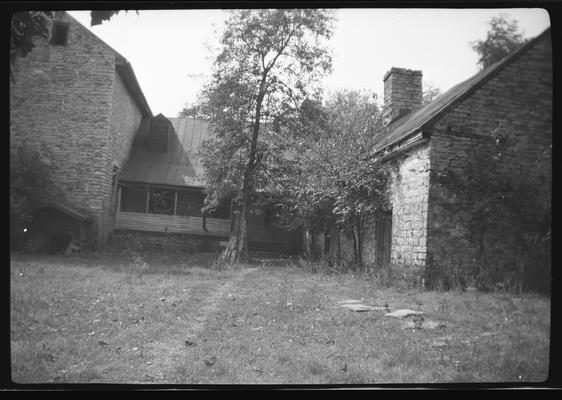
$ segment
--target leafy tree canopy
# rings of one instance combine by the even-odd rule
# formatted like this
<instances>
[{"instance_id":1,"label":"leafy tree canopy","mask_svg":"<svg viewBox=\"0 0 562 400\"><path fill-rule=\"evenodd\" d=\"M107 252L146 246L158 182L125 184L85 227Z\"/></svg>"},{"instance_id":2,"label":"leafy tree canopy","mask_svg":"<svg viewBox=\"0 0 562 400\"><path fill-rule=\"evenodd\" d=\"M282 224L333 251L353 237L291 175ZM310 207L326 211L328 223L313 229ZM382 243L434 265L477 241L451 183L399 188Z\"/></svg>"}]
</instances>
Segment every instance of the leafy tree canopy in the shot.
<instances>
[{"instance_id":1,"label":"leafy tree canopy","mask_svg":"<svg viewBox=\"0 0 562 400\"><path fill-rule=\"evenodd\" d=\"M385 205L390 166L377 164L370 156L378 135L382 130L381 114L377 104L375 95L364 91L343 90L333 94L323 103L306 101L301 108L299 117L286 127L291 133L277 135L276 167L270 169L268 193L278 193L278 202L282 204L281 219L289 228L301 225L319 229L353 225L357 218L361 219L373 215Z\"/></svg>"},{"instance_id":2,"label":"leafy tree canopy","mask_svg":"<svg viewBox=\"0 0 562 400\"><path fill-rule=\"evenodd\" d=\"M478 63L484 69L505 57L522 45L526 41L523 37L523 33L519 31L518 21L510 18L507 14L501 14L493 18L488 22L489 28L486 39L471 42L471 48L478 53L479 57Z\"/></svg>"},{"instance_id":3,"label":"leafy tree canopy","mask_svg":"<svg viewBox=\"0 0 562 400\"><path fill-rule=\"evenodd\" d=\"M233 197L239 203L241 228L231 236L231 242L237 238L238 247L232 259L238 261L238 253L244 256L246 245L246 223L250 202L263 191L265 178L273 150L270 138L273 124L282 124L296 114L305 98L315 98L319 92L317 84L318 78L331 69L331 56L324 42L332 36L333 11L317 9L258 9L231 11L222 36L211 79L202 92L202 112L209 117L217 137L203 145L202 162L206 169L207 187L207 207L214 208L226 197Z\"/></svg>"}]
</instances>

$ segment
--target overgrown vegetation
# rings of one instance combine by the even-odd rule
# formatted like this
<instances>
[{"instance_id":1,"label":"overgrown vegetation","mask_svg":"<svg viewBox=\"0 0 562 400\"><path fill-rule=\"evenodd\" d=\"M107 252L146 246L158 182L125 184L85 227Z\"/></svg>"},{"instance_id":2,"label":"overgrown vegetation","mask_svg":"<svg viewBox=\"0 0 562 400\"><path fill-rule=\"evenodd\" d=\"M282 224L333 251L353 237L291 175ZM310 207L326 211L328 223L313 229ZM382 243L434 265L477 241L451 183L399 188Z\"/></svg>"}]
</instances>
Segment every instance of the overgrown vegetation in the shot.
<instances>
[{"instance_id":1,"label":"overgrown vegetation","mask_svg":"<svg viewBox=\"0 0 562 400\"><path fill-rule=\"evenodd\" d=\"M53 183L52 177L53 173L53 168L40 153L23 144L17 145L13 143L10 147L10 246L12 250L18 249L23 245L22 240L32 221L32 213L33 207L56 198L60 195L59 191Z\"/></svg>"},{"instance_id":2,"label":"overgrown vegetation","mask_svg":"<svg viewBox=\"0 0 562 400\"><path fill-rule=\"evenodd\" d=\"M462 221L463 230L462 239L457 235L451 236L449 232L439 237L441 248L449 248L450 258L438 265L430 263L428 281L439 283L446 288L461 287L472 284L483 290L504 289L521 291L526 290L536 290L547 293L550 289L551 214L552 180L550 170L551 157L549 148L544 148L541 154L537 154L534 168L524 170L514 164L514 157L519 157L516 139L498 133L491 143L485 145L474 143L467 165L461 169L450 168L433 174L434 181L440 188L442 195L440 203L452 224ZM475 257L472 262L455 258L454 254L459 245L462 249L459 254L465 253L467 247L473 248Z\"/></svg>"},{"instance_id":3,"label":"overgrown vegetation","mask_svg":"<svg viewBox=\"0 0 562 400\"><path fill-rule=\"evenodd\" d=\"M488 22L489 28L486 39L471 42L472 49L478 53L479 57L478 64L483 68L490 66L508 55L514 51L527 41L523 38L523 33L519 31L518 21L509 17L508 15L503 13L498 16L494 17Z\"/></svg>"},{"instance_id":4,"label":"overgrown vegetation","mask_svg":"<svg viewBox=\"0 0 562 400\"><path fill-rule=\"evenodd\" d=\"M372 92L343 90L330 95L323 103L308 101L302 104L298 118L285 121L273 138L277 149L269 170L267 192L273 196L270 200L277 206L276 210L282 226L292 229L302 229L306 232L337 230L347 230L353 233L356 251L355 263L362 267L360 245L361 227L366 219L373 217L387 206L389 181L393 167L391 163L378 163L372 156L372 149L382 131L381 114L376 102L376 97Z\"/></svg>"}]
</instances>

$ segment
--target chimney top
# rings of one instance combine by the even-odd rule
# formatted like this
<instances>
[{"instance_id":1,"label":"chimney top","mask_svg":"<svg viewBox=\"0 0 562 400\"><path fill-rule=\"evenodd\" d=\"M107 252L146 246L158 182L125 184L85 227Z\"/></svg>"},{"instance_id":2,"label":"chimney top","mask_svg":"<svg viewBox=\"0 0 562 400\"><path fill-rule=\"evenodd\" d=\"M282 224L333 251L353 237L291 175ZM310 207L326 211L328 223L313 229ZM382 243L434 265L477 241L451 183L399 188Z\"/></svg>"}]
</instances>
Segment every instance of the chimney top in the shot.
<instances>
[{"instance_id":1,"label":"chimney top","mask_svg":"<svg viewBox=\"0 0 562 400\"><path fill-rule=\"evenodd\" d=\"M422 101L422 71L395 67L392 67L384 76L383 80L384 84L384 96L383 117L385 125L388 125L395 120L411 112L421 105Z\"/></svg>"}]
</instances>

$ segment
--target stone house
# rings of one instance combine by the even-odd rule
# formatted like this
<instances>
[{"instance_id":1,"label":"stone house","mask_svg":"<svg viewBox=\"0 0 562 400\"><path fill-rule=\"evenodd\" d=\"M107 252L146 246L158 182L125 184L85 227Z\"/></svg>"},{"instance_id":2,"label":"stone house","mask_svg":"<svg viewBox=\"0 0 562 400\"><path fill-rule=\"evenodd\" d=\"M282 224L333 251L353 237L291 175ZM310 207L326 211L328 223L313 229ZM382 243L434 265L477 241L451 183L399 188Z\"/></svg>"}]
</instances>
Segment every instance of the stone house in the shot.
<instances>
[{"instance_id":1,"label":"stone house","mask_svg":"<svg viewBox=\"0 0 562 400\"><path fill-rule=\"evenodd\" d=\"M56 235L57 246L73 237L87 239L94 245L105 243L112 231L117 197L117 176L128 156L133 138L143 118L151 117L152 113L136 79L133 69L127 60L65 12L56 12L51 43L40 37L34 38L35 48L24 58L15 59L14 79L10 87L10 140L12 144L23 144L39 152L52 169L55 183L64 195L64 199L57 199L57 205L45 205L41 211L41 229L46 230L51 239ZM61 213L71 222L60 227Z\"/></svg>"},{"instance_id":2,"label":"stone house","mask_svg":"<svg viewBox=\"0 0 562 400\"><path fill-rule=\"evenodd\" d=\"M552 111L553 80L550 28L541 34L507 57L455 86L427 104L422 105L422 72L399 68L391 68L384 78L384 97L383 116L387 128L373 151L374 157L381 162L392 162L397 166L391 184L387 211L362 225L359 244L361 258L364 263L384 268L391 267L419 282L434 268L446 266L450 271L474 262L478 244L468 228L470 216L462 212L463 198L456 198L438 183L436 177L444 171L454 171L462 174L474 159L474 154L490 148L501 135L513 144L505 155L507 172L518 177L521 182L551 175ZM337 252L345 259L354 256L351 233L326 232L313 238L319 253L330 254ZM518 249L506 247L495 252L498 263L503 254L514 253ZM485 240L498 242L501 248L503 231L499 231Z\"/></svg>"},{"instance_id":3,"label":"stone house","mask_svg":"<svg viewBox=\"0 0 562 400\"><path fill-rule=\"evenodd\" d=\"M35 48L27 56L16 60L10 90L10 140L13 145L23 144L39 152L52 169L54 182L64 197L36 208L29 236L38 235L47 238L46 247L53 251L62 250L73 240L95 246L102 246L112 241L123 243L128 240L161 247L162 242L186 243L185 235L195 238L196 243L216 248L226 241L230 232L230 204L226 204L211 215L202 215L204 182L202 178L202 168L196 157L200 143L210 135L208 124L199 120L176 118L168 119L162 115L153 116L129 62L85 27L65 12L57 12L50 44L43 38L34 38ZM272 226L270 213L266 210L252 216L250 223L250 249L295 251L294 236Z\"/></svg>"}]
</instances>

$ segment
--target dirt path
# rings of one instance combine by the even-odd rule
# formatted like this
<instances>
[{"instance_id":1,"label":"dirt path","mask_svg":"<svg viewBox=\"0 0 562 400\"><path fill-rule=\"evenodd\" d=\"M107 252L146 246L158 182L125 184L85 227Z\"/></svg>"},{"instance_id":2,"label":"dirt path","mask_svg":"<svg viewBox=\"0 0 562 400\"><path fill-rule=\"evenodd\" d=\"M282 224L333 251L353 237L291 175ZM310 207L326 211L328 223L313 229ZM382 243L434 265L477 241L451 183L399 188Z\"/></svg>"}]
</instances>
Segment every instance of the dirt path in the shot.
<instances>
[{"instance_id":1,"label":"dirt path","mask_svg":"<svg viewBox=\"0 0 562 400\"><path fill-rule=\"evenodd\" d=\"M192 338L193 339L197 337L198 335L204 328L209 316L216 312L225 299L225 297L228 293L232 293L242 280L250 273L260 269L258 268L249 268L241 271L233 278L235 279L226 282L214 291L201 303L199 312L194 318L194 320L185 334L186 339Z\"/></svg>"},{"instance_id":2,"label":"dirt path","mask_svg":"<svg viewBox=\"0 0 562 400\"><path fill-rule=\"evenodd\" d=\"M190 318L178 323L173 335L169 335L156 342L151 343L145 354L146 364L139 369L139 381L130 383L146 383L150 384L159 383L176 383L178 372L183 364L191 362L189 358L189 348L198 344L202 340L199 336L204 329L209 317L219 310L229 293L235 292L237 287L247 275L260 269L258 268L249 268L237 272L231 279L213 288L199 305L198 312Z\"/></svg>"}]
</instances>

